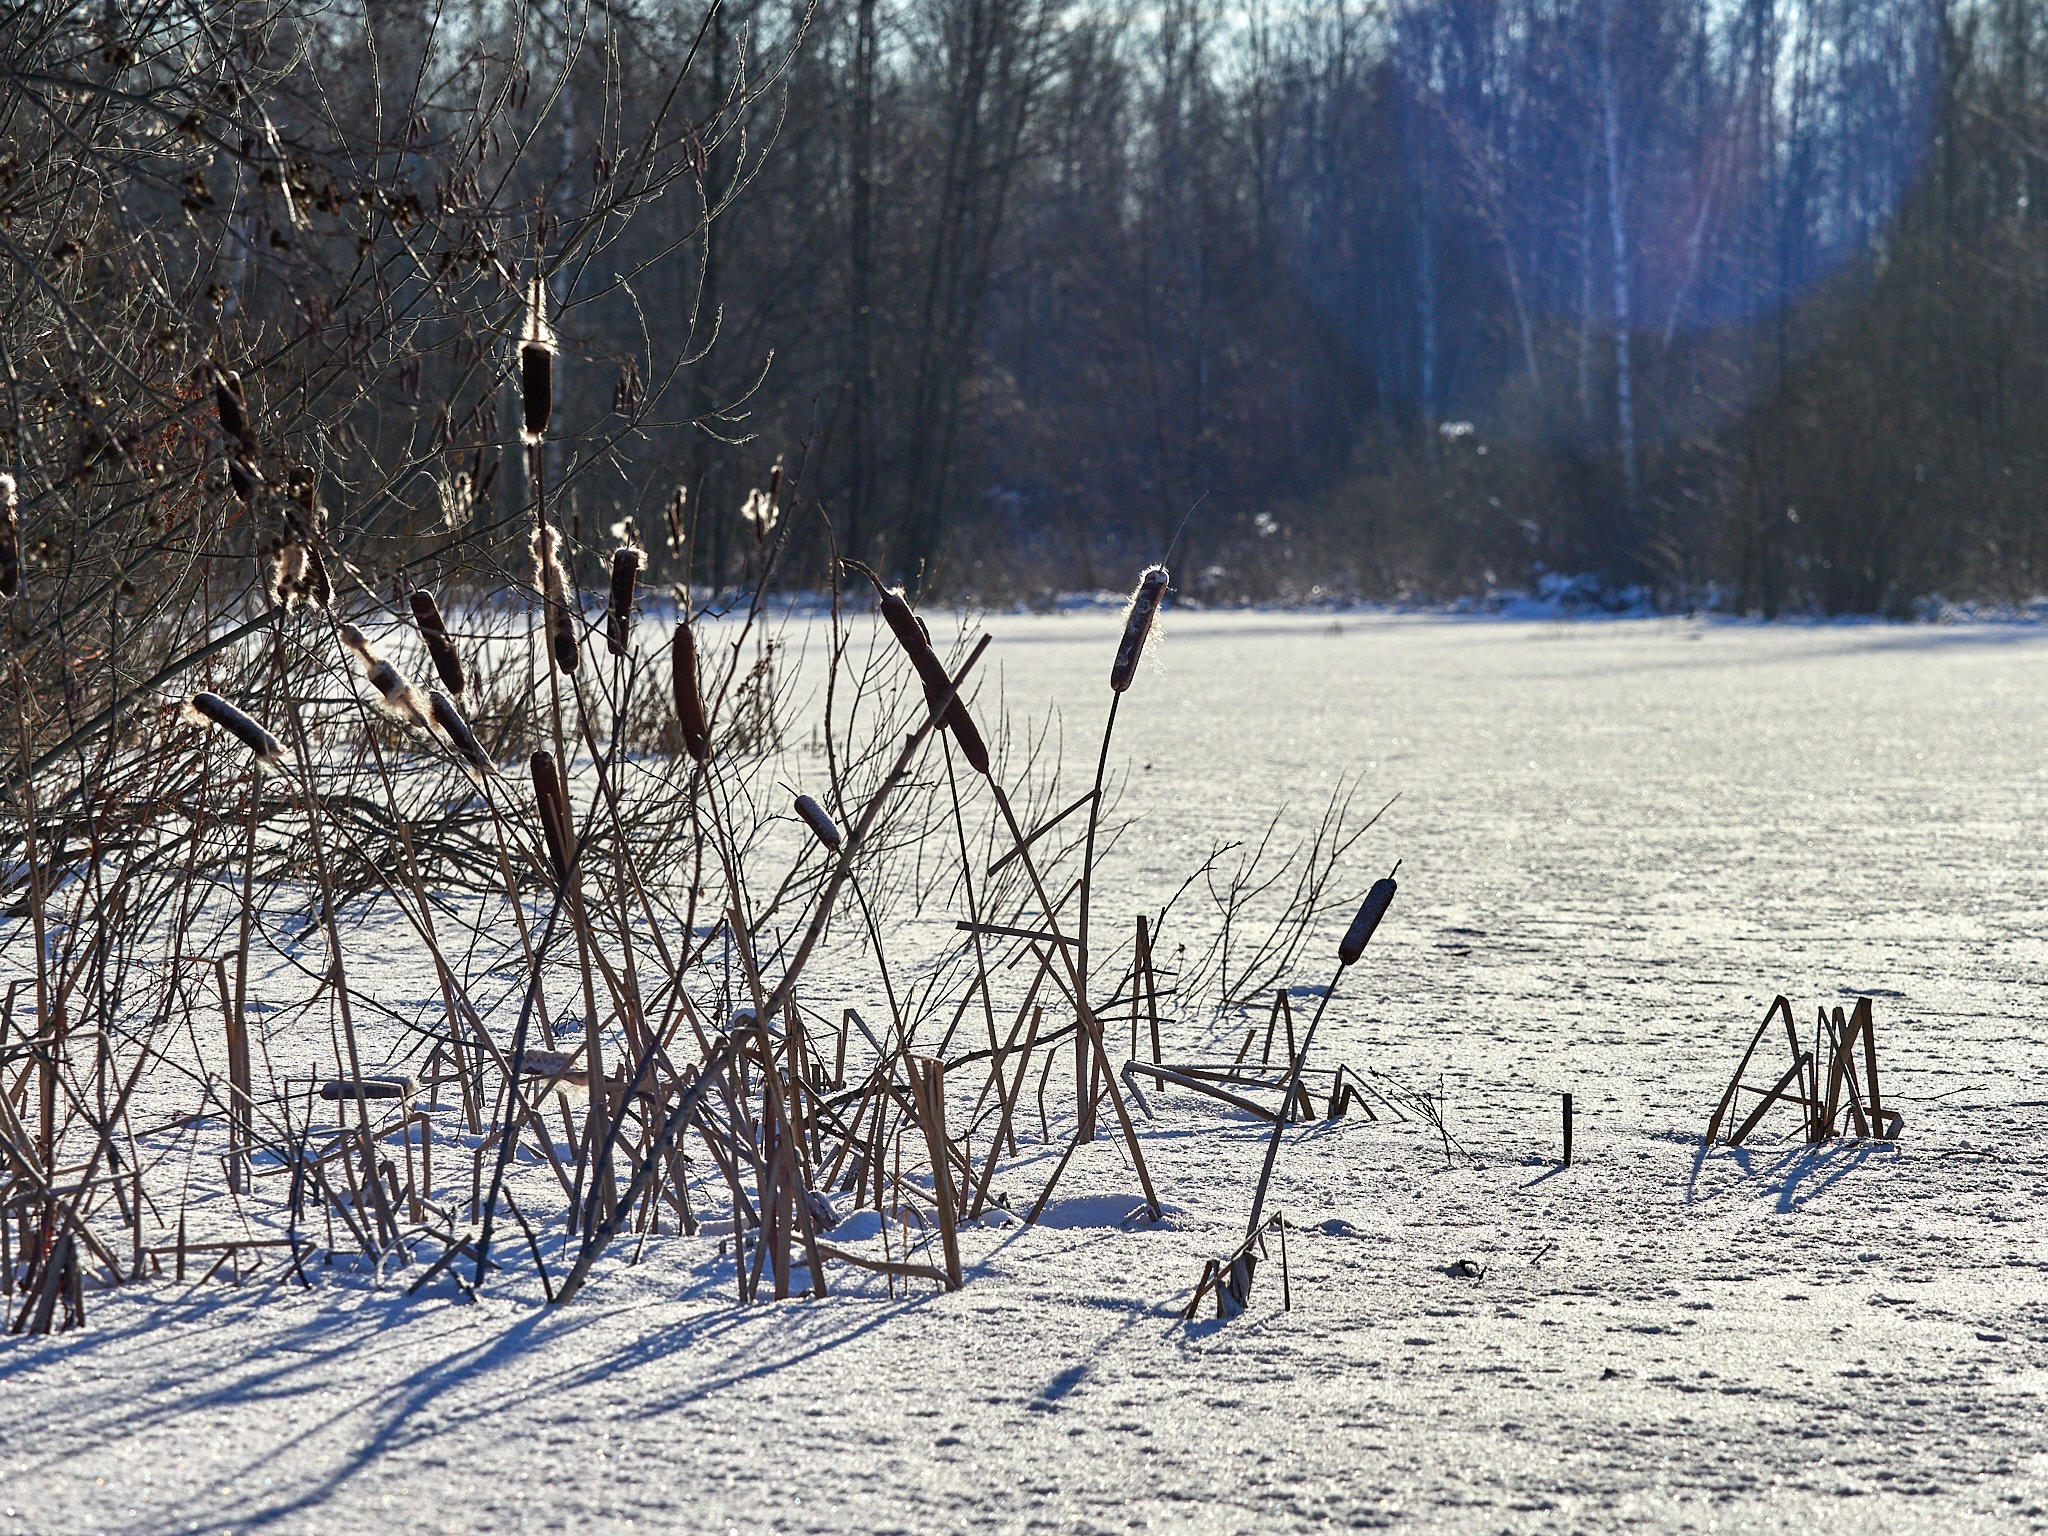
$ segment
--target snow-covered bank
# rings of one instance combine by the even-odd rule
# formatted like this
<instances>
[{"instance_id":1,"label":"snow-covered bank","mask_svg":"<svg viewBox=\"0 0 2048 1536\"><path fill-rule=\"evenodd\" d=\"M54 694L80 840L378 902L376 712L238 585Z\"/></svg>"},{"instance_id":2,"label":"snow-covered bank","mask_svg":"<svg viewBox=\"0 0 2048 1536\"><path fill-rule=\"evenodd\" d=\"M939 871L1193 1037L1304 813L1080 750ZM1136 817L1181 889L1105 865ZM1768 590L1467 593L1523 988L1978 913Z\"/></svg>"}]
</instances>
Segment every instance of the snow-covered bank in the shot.
<instances>
[{"instance_id":1,"label":"snow-covered bank","mask_svg":"<svg viewBox=\"0 0 2048 1536\"><path fill-rule=\"evenodd\" d=\"M1257 1167L1259 1128L1184 1094L1157 1097L1146 1150L1171 1215L1159 1229L1125 1231L1117 1215L1137 1202L1113 1141L1082 1154L1048 1228L970 1231L965 1291L892 1300L877 1286L738 1312L715 1238L650 1238L638 1269L612 1264L573 1307L551 1311L509 1287L475 1307L317 1276L310 1296L267 1284L96 1295L89 1332L0 1348L0 1531L683 1530L1296 1530L1335 1524L1446 1531L1662 1529L2023 1529L2048 1521L2041 1369L2048 1328L2038 1156L2048 1097L2034 1080L2043 968L2040 820L2048 783L2047 638L2019 626L1474 625L1404 618L1178 613L1124 711L1134 829L1106 871L1103 900L1124 913L1160 899L1218 835L1244 835L1277 799L1314 803L1341 772L1400 799L1359 851L1359 886L1402 857L1402 900L1325 1022L1326 1054L1444 1090L1451 1126L1481 1165L1454 1165L1419 1127L1349 1120L1291 1134L1275 1195L1290 1220L1291 1313L1269 1270L1245 1319L1184 1326L1174 1316L1206 1257L1234 1242ZM1783 990L1801 1011L1871 992L1905 1136L1896 1148L1697 1150L1707 1112L1769 997ZM991 657L1013 702L1053 697L1093 724L1116 618L995 618ZM1578 1102L1580 1167L1553 1173L1559 1091ZM1191 1017L1175 1038L1192 1049L1228 1030Z\"/></svg>"}]
</instances>

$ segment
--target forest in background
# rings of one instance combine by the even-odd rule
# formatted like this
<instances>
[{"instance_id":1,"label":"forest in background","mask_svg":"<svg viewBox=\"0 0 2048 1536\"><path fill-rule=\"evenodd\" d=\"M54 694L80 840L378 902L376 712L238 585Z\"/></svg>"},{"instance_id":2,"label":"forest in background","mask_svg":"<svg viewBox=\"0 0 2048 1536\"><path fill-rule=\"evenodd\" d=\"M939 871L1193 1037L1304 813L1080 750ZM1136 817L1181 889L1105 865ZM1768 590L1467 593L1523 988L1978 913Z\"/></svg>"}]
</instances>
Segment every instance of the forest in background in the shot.
<instances>
[{"instance_id":1,"label":"forest in background","mask_svg":"<svg viewBox=\"0 0 2048 1536\"><path fill-rule=\"evenodd\" d=\"M211 432L212 368L245 378L271 495L297 502L362 592L503 580L528 536L514 345L532 273L543 273L561 354L547 468L587 584L620 536L648 545L654 578L713 592L755 579L820 586L834 548L931 593L1007 601L1119 585L1170 548L1183 599L1439 599L1511 589L1734 611L1910 614L1927 595L2009 601L2048 591L2048 273L2035 185L2048 144L2048 5L2031 0L1442 0L1432 3L989 0L724 0L703 4L200 2L17 10L0 22L0 305L5 453L21 486L25 568L56 616L118 590L228 604L235 559L306 531L237 511L236 448Z\"/></svg>"}]
</instances>

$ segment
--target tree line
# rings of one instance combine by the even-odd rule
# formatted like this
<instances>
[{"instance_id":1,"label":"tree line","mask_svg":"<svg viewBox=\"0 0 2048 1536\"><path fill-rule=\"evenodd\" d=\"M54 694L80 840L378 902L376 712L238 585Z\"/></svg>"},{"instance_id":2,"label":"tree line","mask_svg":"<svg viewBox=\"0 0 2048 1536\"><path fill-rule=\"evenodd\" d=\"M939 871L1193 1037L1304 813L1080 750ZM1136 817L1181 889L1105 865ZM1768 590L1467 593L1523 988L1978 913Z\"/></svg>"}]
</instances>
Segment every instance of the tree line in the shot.
<instances>
[{"instance_id":1,"label":"tree line","mask_svg":"<svg viewBox=\"0 0 2048 1536\"><path fill-rule=\"evenodd\" d=\"M1927 597L2020 599L2048 587L2048 390L2039 173L2048 144L2048 8L2034 0L1303 0L1158 0L714 0L713 4L210 0L14 13L0 116L0 343L9 353L8 456L44 531L32 569L192 549L190 517L228 552L279 538L233 516L232 453L200 427L213 369L235 369L268 433L271 491L301 485L348 577L371 594L513 570L526 528L514 343L537 275L561 354L548 466L587 579L619 537L647 545L655 577L713 592L759 573L815 587L843 554L932 592L1006 599L1119 584L1169 550L1184 599L1445 598L1515 590L1752 612L1910 612Z\"/></svg>"}]
</instances>

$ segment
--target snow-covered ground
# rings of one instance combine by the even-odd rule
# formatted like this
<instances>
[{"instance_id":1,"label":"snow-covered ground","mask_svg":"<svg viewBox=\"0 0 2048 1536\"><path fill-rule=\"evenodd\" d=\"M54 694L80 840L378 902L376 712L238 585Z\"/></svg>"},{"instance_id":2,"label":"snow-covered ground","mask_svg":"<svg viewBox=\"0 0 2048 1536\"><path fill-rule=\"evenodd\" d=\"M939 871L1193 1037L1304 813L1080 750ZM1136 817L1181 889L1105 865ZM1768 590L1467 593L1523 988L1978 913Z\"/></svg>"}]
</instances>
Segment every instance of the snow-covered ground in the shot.
<instances>
[{"instance_id":1,"label":"snow-covered ground","mask_svg":"<svg viewBox=\"0 0 2048 1536\"><path fill-rule=\"evenodd\" d=\"M342 1280L95 1292L88 1332L0 1344L0 1532L1212 1531L2003 1530L2048 1527L2048 1311L2042 1005L2048 638L2027 626L1767 627L1676 621L1574 623L1174 614L1118 725L1136 826L1103 877L1118 912L1161 900L1219 836L1242 835L1283 799L1312 812L1340 773L1398 800L1346 866L1356 891L1403 859L1395 911L1330 1008L1316 1053L1442 1093L1464 1160L1419 1126L1350 1118L1289 1132L1274 1191L1288 1218L1292 1312L1267 1268L1242 1319L1177 1320L1203 1259L1235 1245L1261 1155L1262 1128L1185 1094L1156 1097L1145 1145L1170 1218L1127 1231L1137 1188L1112 1139L1079 1155L1044 1226L971 1229L964 1291L889 1298L879 1285L739 1310L714 1237L651 1239L638 1268L609 1260L575 1304L551 1310L507 1281L478 1304ZM1707 1113L1771 996L1785 991L1806 1031L1817 1007L1873 995L1888 1099L1906 1115L1897 1146L1798 1147L1777 1130L1738 1153L1700 1150ZM997 618L992 655L1011 703L1065 702L1070 766L1099 719L1116 618ZM1004 1182L1029 1199L1054 1153L1031 1143ZM1562 1091L1577 1103L1577 1167L1556 1169ZM1168 1053L1210 1051L1220 1034L1190 1018ZM1327 981L1338 923L1295 981Z\"/></svg>"}]
</instances>

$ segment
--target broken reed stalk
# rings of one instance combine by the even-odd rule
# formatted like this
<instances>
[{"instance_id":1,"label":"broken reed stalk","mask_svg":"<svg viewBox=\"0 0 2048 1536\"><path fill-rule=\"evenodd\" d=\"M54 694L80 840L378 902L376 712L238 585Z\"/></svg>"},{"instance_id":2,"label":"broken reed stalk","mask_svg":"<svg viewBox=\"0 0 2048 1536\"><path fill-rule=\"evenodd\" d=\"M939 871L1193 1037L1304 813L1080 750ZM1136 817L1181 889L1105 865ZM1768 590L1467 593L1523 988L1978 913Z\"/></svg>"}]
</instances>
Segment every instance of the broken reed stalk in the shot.
<instances>
[{"instance_id":1,"label":"broken reed stalk","mask_svg":"<svg viewBox=\"0 0 2048 1536\"><path fill-rule=\"evenodd\" d=\"M1394 899L1398 887L1392 872L1369 891L1339 946L1339 966L1320 1000L1294 1058L1253 1201L1245 1239L1248 1246L1259 1234L1263 1211L1284 1130L1289 1121L1315 1032L1346 971L1359 959Z\"/></svg>"}]
</instances>

